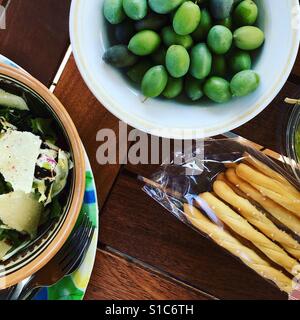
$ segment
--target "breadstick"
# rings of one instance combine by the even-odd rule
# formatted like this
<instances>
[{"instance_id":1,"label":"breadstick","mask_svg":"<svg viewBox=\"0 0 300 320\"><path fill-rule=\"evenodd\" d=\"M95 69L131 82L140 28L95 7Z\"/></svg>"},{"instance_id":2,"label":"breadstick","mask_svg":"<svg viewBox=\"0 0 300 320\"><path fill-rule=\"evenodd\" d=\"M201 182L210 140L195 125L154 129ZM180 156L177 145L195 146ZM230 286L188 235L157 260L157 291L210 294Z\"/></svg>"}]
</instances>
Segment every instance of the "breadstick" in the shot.
<instances>
[{"instance_id":1,"label":"breadstick","mask_svg":"<svg viewBox=\"0 0 300 320\"><path fill-rule=\"evenodd\" d=\"M294 200L288 199L281 195L273 191L258 185L254 183L250 183L253 187L257 189L261 194L269 198L293 213L299 217L300 217L300 200Z\"/></svg>"},{"instance_id":2,"label":"breadstick","mask_svg":"<svg viewBox=\"0 0 300 320\"><path fill-rule=\"evenodd\" d=\"M235 212L229 207L220 200L210 193L207 192L200 195L200 196L209 206L220 220L231 228L235 232L251 242L267 256L273 261L287 270L289 273L294 274L294 273L298 274L297 268L298 264L296 260L290 257L284 250L274 243L264 235L252 227L245 219Z\"/></svg>"},{"instance_id":3,"label":"breadstick","mask_svg":"<svg viewBox=\"0 0 300 320\"><path fill-rule=\"evenodd\" d=\"M287 192L287 186L259 172L249 166L244 164L240 164L236 169L236 174L237 172L238 176L247 181L250 183L253 183L260 186L273 191L285 197L286 198L293 200L298 200L300 204L300 193L296 190L288 190Z\"/></svg>"},{"instance_id":4,"label":"breadstick","mask_svg":"<svg viewBox=\"0 0 300 320\"><path fill-rule=\"evenodd\" d=\"M226 172L226 178L233 184L242 191L248 196L259 204L269 213L273 216L280 222L287 227L296 234L300 236L300 220L292 213L272 200L268 198L263 196L259 191L243 180L239 178L236 174L234 169L228 169Z\"/></svg>"},{"instance_id":5,"label":"breadstick","mask_svg":"<svg viewBox=\"0 0 300 320\"><path fill-rule=\"evenodd\" d=\"M281 244L286 250L288 252L297 259L300 259L300 244L288 234L280 229L269 219L253 205L247 200L237 195L227 184L222 181L216 181L213 186L214 192L223 200L238 210L241 215L250 223L272 240L277 242Z\"/></svg>"},{"instance_id":6,"label":"breadstick","mask_svg":"<svg viewBox=\"0 0 300 320\"><path fill-rule=\"evenodd\" d=\"M184 211L187 218L193 226L202 232L207 235L219 245L243 261L246 265L265 278L273 282L283 291L289 294L292 290L292 280L290 279L263 259L252 250L245 246L227 232L210 221L195 208L192 205L184 204Z\"/></svg>"},{"instance_id":7,"label":"breadstick","mask_svg":"<svg viewBox=\"0 0 300 320\"><path fill-rule=\"evenodd\" d=\"M244 161L245 161L249 164L257 169L262 173L276 180L281 183L286 185L290 190L293 190L293 192L297 192L297 189L283 176L274 170L248 153L247 152L243 154L245 158Z\"/></svg>"},{"instance_id":8,"label":"breadstick","mask_svg":"<svg viewBox=\"0 0 300 320\"><path fill-rule=\"evenodd\" d=\"M236 163L232 162L230 163L225 163L225 167L228 168L232 168L237 169L235 168L239 165Z\"/></svg>"},{"instance_id":9,"label":"breadstick","mask_svg":"<svg viewBox=\"0 0 300 320\"><path fill-rule=\"evenodd\" d=\"M222 181L229 185L235 192L236 193L239 195L241 195L243 197L245 196L243 192L233 184L228 181L224 172L221 173L217 176L216 181ZM234 170L233 168L232 170Z\"/></svg>"}]
</instances>

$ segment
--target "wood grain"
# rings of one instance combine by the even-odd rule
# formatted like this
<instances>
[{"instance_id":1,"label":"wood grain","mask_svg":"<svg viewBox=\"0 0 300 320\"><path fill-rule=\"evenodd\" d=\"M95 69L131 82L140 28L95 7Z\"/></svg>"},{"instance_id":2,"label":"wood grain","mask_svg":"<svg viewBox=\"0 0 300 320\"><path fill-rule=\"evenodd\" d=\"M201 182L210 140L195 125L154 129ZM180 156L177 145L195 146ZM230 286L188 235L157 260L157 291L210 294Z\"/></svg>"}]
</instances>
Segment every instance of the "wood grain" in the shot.
<instances>
[{"instance_id":1,"label":"wood grain","mask_svg":"<svg viewBox=\"0 0 300 320\"><path fill-rule=\"evenodd\" d=\"M121 257L103 250L98 250L96 257L95 266L85 298L87 300L157 300L208 300L210 297L180 282L171 280L162 275L146 269L135 262L131 262Z\"/></svg>"},{"instance_id":2,"label":"wood grain","mask_svg":"<svg viewBox=\"0 0 300 320\"><path fill-rule=\"evenodd\" d=\"M288 120L288 117L293 106L288 105L283 102L286 97L296 98L300 97L300 86L295 83L288 81L284 87L269 106L260 114L248 123L233 131L237 134L272 150L280 152L285 150L281 150L282 144L282 140L285 136L285 126Z\"/></svg>"},{"instance_id":3,"label":"wood grain","mask_svg":"<svg viewBox=\"0 0 300 320\"><path fill-rule=\"evenodd\" d=\"M32 0L28 1L20 0L10 0L6 16L6 30L0 30L1 53L17 63L46 85L50 85L57 71L67 49L69 44L69 32L68 25L69 11L71 0L56 1L50 0Z\"/></svg>"},{"instance_id":4,"label":"wood grain","mask_svg":"<svg viewBox=\"0 0 300 320\"><path fill-rule=\"evenodd\" d=\"M107 111L93 96L84 83L76 67L73 57L71 57L56 88L55 93L65 106L77 127L90 159L95 176L99 199L103 207L100 235L101 242L121 252L124 256L134 258L130 261L110 252L98 250L94 270L86 298L91 299L208 299L204 292L221 299L281 299L287 297L213 243L185 226L169 214L142 191L141 186L136 179L137 173L149 176L158 166L127 166L120 171L121 165L99 165L96 159L96 152L100 142L95 141L98 130L105 128L112 129L118 133L118 120ZM1 53L12 59L49 87L69 45L68 17L71 0L56 1L50 0L10 0L7 14L7 30L0 30ZM250 122L234 131L246 138L274 150L279 150L279 137L281 133L281 123L290 108L281 103L286 96L299 98L300 56L293 70L293 74L281 92L267 109ZM6 0L0 0L0 4L5 4Z\"/></svg>"},{"instance_id":5,"label":"wood grain","mask_svg":"<svg viewBox=\"0 0 300 320\"><path fill-rule=\"evenodd\" d=\"M106 204L102 211L101 220L100 241L113 247L119 251L136 258L201 290L221 299L275 299L286 298L274 286L268 283L209 240L187 227L172 216L162 207L142 191L136 180L125 172L121 172Z\"/></svg>"},{"instance_id":6,"label":"wood grain","mask_svg":"<svg viewBox=\"0 0 300 320\"><path fill-rule=\"evenodd\" d=\"M67 108L77 127L89 155L95 175L100 200L103 204L106 200L101 221L101 242L110 246L129 256L144 262L152 266L163 273L187 283L192 287L222 299L277 299L286 298L276 288L259 277L254 273L214 244L209 240L192 231L172 217L160 206L142 192L135 177L136 173L148 176L157 169L157 165L152 166L148 165L125 166L134 173L131 177L128 171L122 171L119 175L120 165L99 165L96 160L96 151L100 143L96 141L96 132L103 128L111 128L118 133L118 120L107 111L92 95L81 78L75 64L72 56L55 91L56 94ZM277 150L279 144L277 134L278 126L289 107L281 103L286 96L296 97L300 95L299 87L289 81L284 88L269 107L255 119L235 131L248 139L265 146ZM100 279L96 276L92 282L93 298L102 297L103 288L99 287ZM114 284L122 293L131 291L132 282L120 285ZM95 265L94 273L98 274L102 271L100 262ZM109 292L105 292L106 296L112 297Z\"/></svg>"},{"instance_id":7,"label":"wood grain","mask_svg":"<svg viewBox=\"0 0 300 320\"><path fill-rule=\"evenodd\" d=\"M300 77L300 53L299 55L300 50L299 50L296 62L295 63L294 67L292 71L292 75L293 74L297 76Z\"/></svg>"},{"instance_id":8,"label":"wood grain","mask_svg":"<svg viewBox=\"0 0 300 320\"><path fill-rule=\"evenodd\" d=\"M96 184L98 187L98 194L100 205L103 205L117 176L120 168L119 164L101 165L97 162L96 155L97 149L100 144L101 143L96 141L96 135L99 130L104 128L111 129L118 134L119 124L119 120L111 114L99 103L86 86L77 69L73 56L69 60L60 80L54 92L66 108L75 124L89 157L95 177ZM117 142L117 149L119 145Z\"/></svg>"}]
</instances>

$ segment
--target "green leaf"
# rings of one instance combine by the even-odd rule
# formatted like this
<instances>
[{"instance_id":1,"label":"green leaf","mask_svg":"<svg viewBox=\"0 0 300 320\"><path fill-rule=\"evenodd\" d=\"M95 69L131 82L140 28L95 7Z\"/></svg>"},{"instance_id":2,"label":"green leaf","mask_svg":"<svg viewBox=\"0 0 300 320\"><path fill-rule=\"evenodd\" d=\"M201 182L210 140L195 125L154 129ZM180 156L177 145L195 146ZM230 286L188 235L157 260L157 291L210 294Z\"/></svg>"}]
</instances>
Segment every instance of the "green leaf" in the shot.
<instances>
[{"instance_id":1,"label":"green leaf","mask_svg":"<svg viewBox=\"0 0 300 320\"><path fill-rule=\"evenodd\" d=\"M55 142L57 138L57 136L55 132L52 127L52 122L54 122L50 119L38 118L34 118L36 119L31 119L31 124L32 132L35 134L41 135L44 140L50 140L51 142Z\"/></svg>"},{"instance_id":2,"label":"green leaf","mask_svg":"<svg viewBox=\"0 0 300 320\"><path fill-rule=\"evenodd\" d=\"M18 110L12 110L8 108L0 108L0 117L2 117L9 123L15 126L21 131L31 131L30 119L31 117L29 112L28 111Z\"/></svg>"},{"instance_id":3,"label":"green leaf","mask_svg":"<svg viewBox=\"0 0 300 320\"><path fill-rule=\"evenodd\" d=\"M0 174L0 194L6 194L13 191L13 189L10 183L6 183L2 174Z\"/></svg>"},{"instance_id":4,"label":"green leaf","mask_svg":"<svg viewBox=\"0 0 300 320\"><path fill-rule=\"evenodd\" d=\"M15 230L8 229L4 229L0 228L0 241L4 240L8 240L12 245L13 247L17 247L21 245L25 240L25 239L29 237L27 235L23 235Z\"/></svg>"},{"instance_id":5,"label":"green leaf","mask_svg":"<svg viewBox=\"0 0 300 320\"><path fill-rule=\"evenodd\" d=\"M62 213L62 207L57 197L55 198L54 198L50 206L50 218L53 219L60 217L60 216Z\"/></svg>"}]
</instances>

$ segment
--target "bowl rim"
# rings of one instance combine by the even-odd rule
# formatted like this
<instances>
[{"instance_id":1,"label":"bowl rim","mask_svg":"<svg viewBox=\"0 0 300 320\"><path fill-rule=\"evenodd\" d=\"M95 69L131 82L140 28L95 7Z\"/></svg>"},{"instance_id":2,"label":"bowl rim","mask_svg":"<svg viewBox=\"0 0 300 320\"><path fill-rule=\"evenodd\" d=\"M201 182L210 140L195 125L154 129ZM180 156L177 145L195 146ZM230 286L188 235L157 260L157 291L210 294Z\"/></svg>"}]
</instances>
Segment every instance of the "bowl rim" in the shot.
<instances>
[{"instance_id":1,"label":"bowl rim","mask_svg":"<svg viewBox=\"0 0 300 320\"><path fill-rule=\"evenodd\" d=\"M156 126L154 122L147 121L139 116L133 115L121 108L111 95L104 90L99 83L95 82L92 75L88 70L82 51L82 47L79 40L79 20L82 16L80 7L87 1L81 0L73 0L71 6L69 24L71 44L77 66L87 86L101 104L110 112L119 119L131 126L149 134L158 135L165 138L174 139L201 139L225 133L241 126L254 118L266 108L272 101L282 88L287 80L290 74L297 56L299 47L300 33L299 28L292 28L293 32L292 37L292 46L290 50L288 58L282 72L275 81L269 92L259 99L249 112L245 113L228 123L209 128L210 129L200 131L199 128L170 128L160 131L156 129L161 127ZM298 0L290 0L289 4L299 6Z\"/></svg>"},{"instance_id":2,"label":"bowl rim","mask_svg":"<svg viewBox=\"0 0 300 320\"><path fill-rule=\"evenodd\" d=\"M83 146L76 128L73 122L65 108L52 92L50 92L46 86L26 72L0 63L0 75L6 76L28 87L45 101L60 120L68 137L73 154L74 169L73 193L71 198L68 212L62 226L51 242L43 252L30 262L14 272L0 279L0 289L4 289L16 284L35 273L49 262L61 248L69 236L74 227L80 212L82 203L84 197L85 183L85 164Z\"/></svg>"}]
</instances>

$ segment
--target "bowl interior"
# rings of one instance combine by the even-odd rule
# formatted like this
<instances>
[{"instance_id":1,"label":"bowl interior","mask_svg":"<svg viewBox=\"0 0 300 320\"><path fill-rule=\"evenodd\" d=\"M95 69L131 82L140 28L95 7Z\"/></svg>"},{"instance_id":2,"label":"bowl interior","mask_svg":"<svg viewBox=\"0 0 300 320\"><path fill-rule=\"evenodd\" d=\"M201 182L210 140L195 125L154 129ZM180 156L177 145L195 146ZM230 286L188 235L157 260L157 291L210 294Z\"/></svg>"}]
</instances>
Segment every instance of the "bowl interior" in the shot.
<instances>
[{"instance_id":1,"label":"bowl interior","mask_svg":"<svg viewBox=\"0 0 300 320\"><path fill-rule=\"evenodd\" d=\"M261 84L256 92L246 97L234 99L228 103L219 105L204 100L196 104L178 102L159 99L149 99L143 103L144 98L139 91L130 84L119 71L103 62L101 57L110 43L108 35L106 22L102 14L103 0L73 0L72 5L70 25L72 45L78 67L87 84L96 97L101 101L108 110L125 122L137 128L150 133L170 138L201 138L216 135L233 129L243 124L251 119L264 109L274 98L285 82L290 72L296 57L299 41L298 29L293 29L292 23L293 13L298 4L296 0L276 1L272 0L256 1L260 9L258 24L265 32L266 40L262 50L257 57L254 67L261 77ZM280 25L277 21L280 16Z\"/></svg>"},{"instance_id":2,"label":"bowl interior","mask_svg":"<svg viewBox=\"0 0 300 320\"><path fill-rule=\"evenodd\" d=\"M291 113L287 126L286 135L286 147L287 155L290 160L289 161L290 168L292 169L294 175L297 179L300 184L300 109L298 105L296 105Z\"/></svg>"},{"instance_id":3,"label":"bowl interior","mask_svg":"<svg viewBox=\"0 0 300 320\"><path fill-rule=\"evenodd\" d=\"M17 282L22 278L22 273L25 277L31 274L31 269L26 269L28 264L33 263L33 269L42 267L57 251L64 243L54 243L64 238L60 235L63 229L66 228L65 223L73 201L75 191L76 169L70 171L67 184L63 191L58 197L59 202L63 209L59 218L50 219L39 228L37 237L20 248L8 254L4 259L5 260L0 266L0 286L5 287L13 284ZM57 145L64 150L69 152L74 163L74 151L67 131L59 116L45 99L30 87L24 83L13 78L8 75L0 74L0 88L12 93L19 95L24 95L27 101L32 114L36 117L40 117L49 119L53 119L53 126L58 138ZM68 235L72 230L72 228L63 232ZM41 254L47 252L47 256L42 259ZM82 187L78 186L79 190Z\"/></svg>"}]
</instances>

